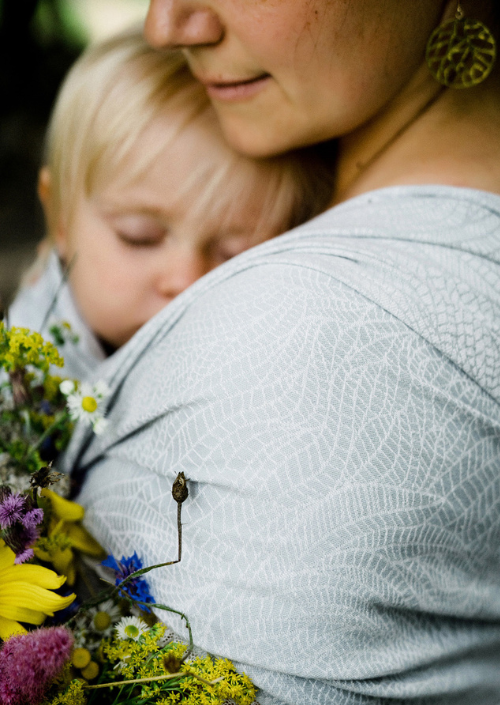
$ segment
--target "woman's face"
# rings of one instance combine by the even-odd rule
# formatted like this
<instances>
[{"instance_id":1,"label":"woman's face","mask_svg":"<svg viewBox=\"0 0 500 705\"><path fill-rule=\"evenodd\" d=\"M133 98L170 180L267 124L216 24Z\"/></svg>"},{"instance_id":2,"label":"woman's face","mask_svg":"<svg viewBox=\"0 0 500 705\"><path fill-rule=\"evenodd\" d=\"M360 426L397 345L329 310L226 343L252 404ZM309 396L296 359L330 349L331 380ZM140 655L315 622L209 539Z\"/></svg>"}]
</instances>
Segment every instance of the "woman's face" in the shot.
<instances>
[{"instance_id":1,"label":"woman's face","mask_svg":"<svg viewBox=\"0 0 500 705\"><path fill-rule=\"evenodd\" d=\"M379 113L411 80L423 63L426 40L450 3L439 0L151 0L145 30L146 38L154 47L182 46L193 74L204 84L218 115L227 139L238 149L254 156L270 154L350 133Z\"/></svg>"}]
</instances>

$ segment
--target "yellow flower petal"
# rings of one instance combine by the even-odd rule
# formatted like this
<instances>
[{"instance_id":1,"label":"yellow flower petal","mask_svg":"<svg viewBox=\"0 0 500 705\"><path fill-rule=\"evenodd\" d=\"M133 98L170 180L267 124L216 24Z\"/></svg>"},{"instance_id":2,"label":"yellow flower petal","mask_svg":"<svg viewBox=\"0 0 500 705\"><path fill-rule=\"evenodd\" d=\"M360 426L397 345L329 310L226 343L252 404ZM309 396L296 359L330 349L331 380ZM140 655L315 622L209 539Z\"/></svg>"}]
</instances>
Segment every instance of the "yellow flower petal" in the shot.
<instances>
[{"instance_id":1,"label":"yellow flower petal","mask_svg":"<svg viewBox=\"0 0 500 705\"><path fill-rule=\"evenodd\" d=\"M9 547L8 548L3 540L4 539L0 539L0 571L13 565L15 560L15 555L13 551Z\"/></svg>"},{"instance_id":2,"label":"yellow flower petal","mask_svg":"<svg viewBox=\"0 0 500 705\"><path fill-rule=\"evenodd\" d=\"M35 555L38 559L43 561L46 562L50 562L51 558L51 554L49 552L45 551L42 550L35 545L33 548Z\"/></svg>"},{"instance_id":3,"label":"yellow flower petal","mask_svg":"<svg viewBox=\"0 0 500 705\"><path fill-rule=\"evenodd\" d=\"M80 521L84 516L85 510L81 505L63 498L52 491L47 489L42 489L41 495L50 499L54 513L60 518L66 521Z\"/></svg>"},{"instance_id":4,"label":"yellow flower petal","mask_svg":"<svg viewBox=\"0 0 500 705\"><path fill-rule=\"evenodd\" d=\"M0 638L4 640L15 634L23 634L27 633L26 629L16 622L16 621L9 619L0 616Z\"/></svg>"},{"instance_id":5,"label":"yellow flower petal","mask_svg":"<svg viewBox=\"0 0 500 705\"><path fill-rule=\"evenodd\" d=\"M21 564L23 565L14 566L3 571L0 571L0 585L13 581L22 581L42 588L51 589L56 589L62 586L65 581L65 577L58 575L53 571L45 567L29 564Z\"/></svg>"},{"instance_id":6,"label":"yellow flower petal","mask_svg":"<svg viewBox=\"0 0 500 705\"><path fill-rule=\"evenodd\" d=\"M52 554L51 560L57 572L67 576L70 584L72 582L69 577L69 572L71 565L73 561L73 554L72 549L68 548L66 549L57 551Z\"/></svg>"},{"instance_id":7,"label":"yellow flower petal","mask_svg":"<svg viewBox=\"0 0 500 705\"><path fill-rule=\"evenodd\" d=\"M75 582L76 578L76 571L74 562L71 562L68 567L67 570L67 582L69 586L73 586Z\"/></svg>"},{"instance_id":8,"label":"yellow flower petal","mask_svg":"<svg viewBox=\"0 0 500 705\"><path fill-rule=\"evenodd\" d=\"M105 557L105 551L100 545L89 533L83 526L72 524L65 527L73 547L88 555L96 557Z\"/></svg>"},{"instance_id":9,"label":"yellow flower petal","mask_svg":"<svg viewBox=\"0 0 500 705\"><path fill-rule=\"evenodd\" d=\"M54 612L65 608L70 605L76 596L73 594L67 597L63 597L46 589L27 583L19 581L12 581L8 583L0 585L0 606L13 606L33 608L52 616Z\"/></svg>"},{"instance_id":10,"label":"yellow flower petal","mask_svg":"<svg viewBox=\"0 0 500 705\"><path fill-rule=\"evenodd\" d=\"M45 619L46 615L42 612L26 608L15 606L0 605L0 617L19 622L20 621L38 626L42 624Z\"/></svg>"},{"instance_id":11,"label":"yellow flower petal","mask_svg":"<svg viewBox=\"0 0 500 705\"><path fill-rule=\"evenodd\" d=\"M63 532L64 523L63 519L52 518L50 522L50 527L48 532L48 536L52 538L54 536L59 533Z\"/></svg>"}]
</instances>

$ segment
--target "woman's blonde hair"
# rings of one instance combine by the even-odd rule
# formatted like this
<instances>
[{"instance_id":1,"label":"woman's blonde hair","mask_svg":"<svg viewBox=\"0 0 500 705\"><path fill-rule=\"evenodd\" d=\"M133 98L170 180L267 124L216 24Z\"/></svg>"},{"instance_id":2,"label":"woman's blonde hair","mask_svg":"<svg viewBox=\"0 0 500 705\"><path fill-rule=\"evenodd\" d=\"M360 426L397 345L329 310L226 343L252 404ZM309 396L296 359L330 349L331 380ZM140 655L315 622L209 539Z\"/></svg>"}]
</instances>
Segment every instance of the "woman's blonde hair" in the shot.
<instances>
[{"instance_id":1,"label":"woman's blonde hair","mask_svg":"<svg viewBox=\"0 0 500 705\"><path fill-rule=\"evenodd\" d=\"M60 222L69 227L77 199L83 194L90 196L96 188L118 175L132 180L150 165L154 159L184 128L212 110L204 89L192 76L181 52L176 50L161 52L150 48L137 28L86 49L70 70L60 90L47 131L44 160L50 174L50 206L46 209L49 235L54 234ZM224 158L210 164L199 164L185 188L195 189L197 196L195 207L213 209L221 199L237 207L238 198L248 191L248 178L270 180L267 195L263 200L260 218L272 231L282 232L308 219L325 209L332 192L331 167L314 149L271 159L255 161L237 154L224 146ZM127 159L138 139L151 124L166 115L169 119L169 129L165 130L163 142L151 145L132 166Z\"/></svg>"}]
</instances>

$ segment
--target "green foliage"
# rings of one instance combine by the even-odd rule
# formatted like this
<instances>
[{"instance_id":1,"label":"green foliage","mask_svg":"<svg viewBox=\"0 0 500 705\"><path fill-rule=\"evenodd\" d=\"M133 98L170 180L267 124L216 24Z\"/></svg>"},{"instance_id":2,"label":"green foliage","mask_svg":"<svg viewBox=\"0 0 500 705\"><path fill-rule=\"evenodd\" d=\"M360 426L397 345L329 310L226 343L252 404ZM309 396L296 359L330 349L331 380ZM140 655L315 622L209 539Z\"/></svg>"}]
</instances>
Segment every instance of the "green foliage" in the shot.
<instances>
[{"instance_id":1,"label":"green foliage","mask_svg":"<svg viewBox=\"0 0 500 705\"><path fill-rule=\"evenodd\" d=\"M136 640L119 638L117 631L113 638L104 640L100 650L101 672L98 684L117 683L113 687L85 689L88 705L111 705L116 702L125 705L144 703L163 705L178 703L185 705L221 705L229 699L240 705L251 705L255 699L255 689L248 676L237 672L230 660L204 655L183 661L187 648L185 644L172 641L165 644L166 627L159 623L152 626Z\"/></svg>"},{"instance_id":2,"label":"green foliage","mask_svg":"<svg viewBox=\"0 0 500 705\"><path fill-rule=\"evenodd\" d=\"M37 333L24 328L7 328L4 322L0 320L0 484L6 483L9 477L34 473L55 459L58 453L65 448L69 440L73 426L66 407L66 399L60 390L61 377L51 373L52 367L62 367L64 362L56 347Z\"/></svg>"}]
</instances>

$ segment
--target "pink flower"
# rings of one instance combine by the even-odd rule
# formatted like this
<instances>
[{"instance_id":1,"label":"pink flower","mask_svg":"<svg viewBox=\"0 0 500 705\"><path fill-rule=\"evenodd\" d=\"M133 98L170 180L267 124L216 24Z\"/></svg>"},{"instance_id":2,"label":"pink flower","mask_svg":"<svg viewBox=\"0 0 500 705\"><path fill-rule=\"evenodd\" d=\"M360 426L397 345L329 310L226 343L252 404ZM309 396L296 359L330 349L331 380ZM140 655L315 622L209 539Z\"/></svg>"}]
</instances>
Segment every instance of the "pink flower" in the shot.
<instances>
[{"instance_id":1,"label":"pink flower","mask_svg":"<svg viewBox=\"0 0 500 705\"><path fill-rule=\"evenodd\" d=\"M39 705L43 700L45 694L52 682L60 673L65 663L69 660L73 644L73 638L69 630L63 627L51 627L38 629L23 635L14 635L5 642L0 652L0 705Z\"/></svg>"}]
</instances>

